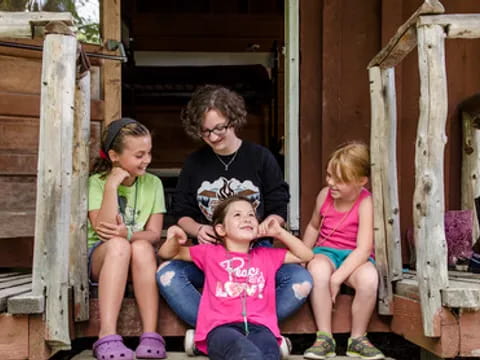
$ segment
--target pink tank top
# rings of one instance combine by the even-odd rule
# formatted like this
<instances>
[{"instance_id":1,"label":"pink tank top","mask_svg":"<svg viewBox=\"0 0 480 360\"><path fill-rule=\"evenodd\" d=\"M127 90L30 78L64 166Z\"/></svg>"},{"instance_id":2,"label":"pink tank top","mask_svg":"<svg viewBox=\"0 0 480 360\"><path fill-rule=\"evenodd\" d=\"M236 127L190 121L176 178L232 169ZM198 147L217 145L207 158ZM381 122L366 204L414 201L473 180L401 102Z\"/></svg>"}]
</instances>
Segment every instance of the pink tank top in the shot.
<instances>
[{"instance_id":1,"label":"pink tank top","mask_svg":"<svg viewBox=\"0 0 480 360\"><path fill-rule=\"evenodd\" d=\"M320 210L320 216L323 218L317 241L316 246L330 247L331 248L352 250L356 248L357 235L359 224L359 207L363 199L364 199L372 194L364 188L363 187L357 199L350 210L346 212L340 212L335 209L334 200L331 195L330 190L328 190L326 198Z\"/></svg>"}]
</instances>

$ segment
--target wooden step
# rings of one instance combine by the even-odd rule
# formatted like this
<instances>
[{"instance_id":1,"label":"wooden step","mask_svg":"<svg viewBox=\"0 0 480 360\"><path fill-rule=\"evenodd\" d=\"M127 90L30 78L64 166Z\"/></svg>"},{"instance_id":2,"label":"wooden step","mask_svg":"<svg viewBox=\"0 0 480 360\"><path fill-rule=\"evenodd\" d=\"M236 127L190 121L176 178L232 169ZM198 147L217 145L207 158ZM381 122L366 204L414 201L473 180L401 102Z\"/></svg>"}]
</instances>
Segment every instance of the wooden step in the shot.
<instances>
[{"instance_id":1,"label":"wooden step","mask_svg":"<svg viewBox=\"0 0 480 360\"><path fill-rule=\"evenodd\" d=\"M188 360L186 359L195 360L204 360L209 359L204 356L188 357L185 353L179 352L169 352L167 355L169 360ZM91 350L85 350L72 358L72 360L96 360L93 355ZM330 359L335 360L351 360L352 358L345 356L338 356ZM298 360L303 359L303 355L293 355L288 358L294 360ZM386 360L395 360L392 358L386 358Z\"/></svg>"}]
</instances>

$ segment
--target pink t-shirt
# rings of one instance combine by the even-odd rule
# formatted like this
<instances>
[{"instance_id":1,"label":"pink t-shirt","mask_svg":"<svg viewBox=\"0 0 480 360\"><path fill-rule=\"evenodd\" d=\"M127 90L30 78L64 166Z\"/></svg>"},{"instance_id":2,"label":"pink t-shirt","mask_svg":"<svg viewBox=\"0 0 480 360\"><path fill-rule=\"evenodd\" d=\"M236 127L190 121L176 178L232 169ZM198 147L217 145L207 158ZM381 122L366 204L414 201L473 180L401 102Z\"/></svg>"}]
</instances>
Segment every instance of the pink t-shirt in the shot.
<instances>
[{"instance_id":1,"label":"pink t-shirt","mask_svg":"<svg viewBox=\"0 0 480 360\"><path fill-rule=\"evenodd\" d=\"M189 248L193 262L205 272L205 281L199 308L194 341L197 348L207 354L207 335L214 328L228 323L243 322L242 309L242 296L245 300L247 317L248 322L265 326L270 329L280 342L280 335L276 312L275 285L275 276L278 269L284 262L287 249L260 247L253 248L248 254L233 252L229 252L221 245L202 244Z\"/></svg>"},{"instance_id":2,"label":"pink t-shirt","mask_svg":"<svg viewBox=\"0 0 480 360\"><path fill-rule=\"evenodd\" d=\"M329 189L325 200L320 210L320 216L323 218L317 241L316 246L328 247L337 249L354 250L357 245L357 238L359 223L359 207L363 199L372 195L370 192L363 187L357 199L350 210L346 212L340 212L335 209L334 202Z\"/></svg>"}]
</instances>

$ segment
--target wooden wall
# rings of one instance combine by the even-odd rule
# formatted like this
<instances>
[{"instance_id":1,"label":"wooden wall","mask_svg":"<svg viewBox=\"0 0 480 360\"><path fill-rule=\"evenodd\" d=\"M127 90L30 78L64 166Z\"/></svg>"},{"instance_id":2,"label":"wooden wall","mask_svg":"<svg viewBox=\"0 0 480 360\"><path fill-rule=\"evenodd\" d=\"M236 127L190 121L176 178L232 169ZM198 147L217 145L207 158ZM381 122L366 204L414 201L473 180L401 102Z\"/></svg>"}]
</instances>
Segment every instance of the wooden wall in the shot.
<instances>
[{"instance_id":1,"label":"wooden wall","mask_svg":"<svg viewBox=\"0 0 480 360\"><path fill-rule=\"evenodd\" d=\"M0 46L0 152L0 185L2 192L0 199L0 212L2 219L0 226L0 267L31 267L32 262L33 238L35 218L36 184L40 99L41 57L41 52L32 50L20 50L4 46ZM92 101L92 120L97 120L92 123L92 149L97 149L99 136L100 126L99 120L103 119L101 100ZM41 45L41 42L27 41L30 45Z\"/></svg>"},{"instance_id":2,"label":"wooden wall","mask_svg":"<svg viewBox=\"0 0 480 360\"><path fill-rule=\"evenodd\" d=\"M370 116L369 84L366 68L369 61L388 41L398 28L415 10L423 2L419 0L365 0L360 4L347 1L325 0L317 2L301 2L301 159L302 176L301 221L303 229L308 222L314 204L312 198L324 184L325 167L329 154L340 144L346 141L356 139L369 142ZM448 141L445 161L446 209L460 209L461 126L457 107L463 100L480 91L480 72L477 67L480 53L480 40L448 40L446 46L449 109L447 128ZM396 69L398 122L398 138L397 145L399 172L399 189L402 237L405 237L406 229L412 226L412 204L414 185L414 152L418 114L419 88L417 51L413 51ZM480 13L480 3L474 0L442 0L447 13ZM404 263L408 260L406 243L404 243Z\"/></svg>"}]
</instances>

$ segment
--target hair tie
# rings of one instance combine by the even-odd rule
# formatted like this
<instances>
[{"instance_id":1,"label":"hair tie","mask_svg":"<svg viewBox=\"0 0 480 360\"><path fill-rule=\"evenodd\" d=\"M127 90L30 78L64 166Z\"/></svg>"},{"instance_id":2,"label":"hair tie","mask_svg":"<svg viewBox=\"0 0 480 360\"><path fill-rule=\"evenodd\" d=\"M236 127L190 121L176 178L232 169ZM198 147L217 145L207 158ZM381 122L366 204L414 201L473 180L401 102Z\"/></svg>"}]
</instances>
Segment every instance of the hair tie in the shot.
<instances>
[{"instance_id":1,"label":"hair tie","mask_svg":"<svg viewBox=\"0 0 480 360\"><path fill-rule=\"evenodd\" d=\"M137 123L137 121L133 119L125 117L118 120L116 120L110 123L107 128L107 134L102 150L103 150L106 155L111 148L111 147L115 139L122 128L127 125L133 123Z\"/></svg>"},{"instance_id":2,"label":"hair tie","mask_svg":"<svg viewBox=\"0 0 480 360\"><path fill-rule=\"evenodd\" d=\"M104 149L99 149L99 155L102 159L107 160L109 160L108 155L102 150Z\"/></svg>"}]
</instances>

